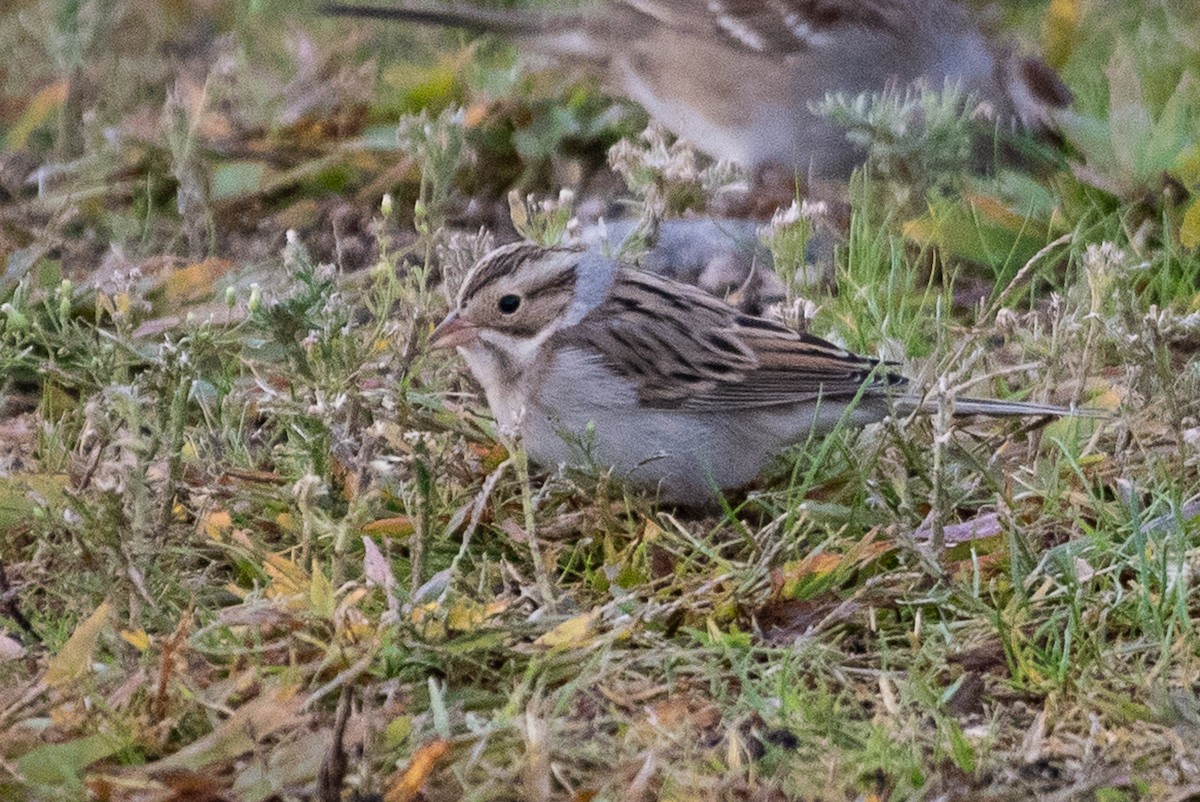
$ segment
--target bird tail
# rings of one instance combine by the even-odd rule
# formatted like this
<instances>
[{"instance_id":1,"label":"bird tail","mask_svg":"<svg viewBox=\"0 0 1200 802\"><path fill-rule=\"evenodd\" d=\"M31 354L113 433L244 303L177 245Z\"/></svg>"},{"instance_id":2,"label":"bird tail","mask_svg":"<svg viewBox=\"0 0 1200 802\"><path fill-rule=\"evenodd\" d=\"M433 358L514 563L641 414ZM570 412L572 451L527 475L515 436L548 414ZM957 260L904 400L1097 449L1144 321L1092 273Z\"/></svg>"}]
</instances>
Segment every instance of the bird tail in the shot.
<instances>
[{"instance_id":1,"label":"bird tail","mask_svg":"<svg viewBox=\"0 0 1200 802\"><path fill-rule=\"evenodd\" d=\"M493 33L520 39L526 47L546 55L604 61L612 56L607 47L587 32L578 15L569 13L542 13L512 9L502 10L429 4L421 5L379 6L329 2L322 6L322 13L333 16L388 20L458 28L478 33Z\"/></svg>"},{"instance_id":2,"label":"bird tail","mask_svg":"<svg viewBox=\"0 0 1200 802\"><path fill-rule=\"evenodd\" d=\"M1029 417L1070 417L1096 419L1109 417L1109 413L1104 410L1084 407L1069 407L1029 402L971 398L955 398L952 402L952 412L957 417L975 416L1006 417L1024 416ZM916 412L927 414L937 413L939 400L927 397L905 396L895 400L895 409L905 414Z\"/></svg>"},{"instance_id":3,"label":"bird tail","mask_svg":"<svg viewBox=\"0 0 1200 802\"><path fill-rule=\"evenodd\" d=\"M399 21L460 28L481 33L490 32L516 36L540 33L546 26L546 17L537 14L512 10L500 10L466 7L449 7L432 5L418 6L380 6L334 3L326 3L320 8L324 15Z\"/></svg>"}]
</instances>

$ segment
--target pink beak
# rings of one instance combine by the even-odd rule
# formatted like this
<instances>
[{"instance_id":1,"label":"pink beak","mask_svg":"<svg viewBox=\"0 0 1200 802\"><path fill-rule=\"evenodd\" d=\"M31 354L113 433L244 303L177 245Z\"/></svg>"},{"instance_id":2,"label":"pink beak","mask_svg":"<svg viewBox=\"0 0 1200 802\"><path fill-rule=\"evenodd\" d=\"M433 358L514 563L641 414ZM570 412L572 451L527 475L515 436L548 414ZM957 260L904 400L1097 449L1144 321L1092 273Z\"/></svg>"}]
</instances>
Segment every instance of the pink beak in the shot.
<instances>
[{"instance_id":1,"label":"pink beak","mask_svg":"<svg viewBox=\"0 0 1200 802\"><path fill-rule=\"evenodd\" d=\"M433 331L428 342L429 347L435 349L454 348L468 343L475 339L477 331L476 327L461 318L457 310L450 313Z\"/></svg>"}]
</instances>

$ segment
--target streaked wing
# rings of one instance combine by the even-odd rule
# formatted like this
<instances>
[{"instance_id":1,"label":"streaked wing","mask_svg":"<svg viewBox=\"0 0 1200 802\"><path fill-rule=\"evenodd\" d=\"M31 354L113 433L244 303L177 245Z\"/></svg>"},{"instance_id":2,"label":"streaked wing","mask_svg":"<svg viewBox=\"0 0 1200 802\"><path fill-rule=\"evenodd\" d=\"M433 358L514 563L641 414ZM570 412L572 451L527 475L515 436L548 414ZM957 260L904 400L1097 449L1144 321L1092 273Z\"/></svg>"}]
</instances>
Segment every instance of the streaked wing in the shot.
<instances>
[{"instance_id":1,"label":"streaked wing","mask_svg":"<svg viewBox=\"0 0 1200 802\"><path fill-rule=\"evenodd\" d=\"M736 46L763 53L787 54L827 45L834 34L847 28L864 27L884 31L896 29L906 12L904 4L877 0L621 0L626 6L667 27L700 35L718 34Z\"/></svg>"},{"instance_id":2,"label":"streaked wing","mask_svg":"<svg viewBox=\"0 0 1200 802\"><path fill-rule=\"evenodd\" d=\"M557 334L558 342L590 353L636 385L640 401L653 408L718 411L792 404L824 398L853 398L866 383L869 391L901 386L906 381L878 360L855 355L819 338L794 332L780 324L743 314L701 290L637 271L622 270L609 297L578 325ZM661 313L667 307L673 314Z\"/></svg>"}]
</instances>

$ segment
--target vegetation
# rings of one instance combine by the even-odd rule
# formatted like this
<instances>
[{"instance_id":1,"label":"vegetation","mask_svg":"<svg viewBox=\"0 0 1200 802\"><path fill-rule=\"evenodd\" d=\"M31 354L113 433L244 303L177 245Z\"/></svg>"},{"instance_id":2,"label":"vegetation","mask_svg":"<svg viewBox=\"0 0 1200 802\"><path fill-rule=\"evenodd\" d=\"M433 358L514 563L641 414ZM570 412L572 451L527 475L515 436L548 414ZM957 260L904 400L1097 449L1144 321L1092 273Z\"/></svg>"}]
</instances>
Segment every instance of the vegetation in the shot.
<instances>
[{"instance_id":1,"label":"vegetation","mask_svg":"<svg viewBox=\"0 0 1200 802\"><path fill-rule=\"evenodd\" d=\"M828 214L814 203L780 215L762 231L788 288L777 313L852 348L894 358L937 398L971 395L1082 403L1111 415L1049 423L898 420L809 442L787 456L760 488L708 518L662 509L603 477L541 472L489 420L482 398L458 361L423 347L465 270L509 226L544 241L572 235L589 204L617 197L645 222L711 205L732 174L645 130L644 114L560 75L522 70L504 43L380 25L352 27L273 3L13 0L0 17L0 482L0 797L17 799L752 800L816 799L1189 799L1200 787L1200 358L1200 19L1188 3L1010 2L1009 34L1046 51L1077 97L1063 160L1036 176L1014 169L972 177L945 147L969 121L957 91L827 101L828 113L873 144L871 164L851 182L849 232L833 254L836 289L804 281L804 252Z\"/></svg>"}]
</instances>

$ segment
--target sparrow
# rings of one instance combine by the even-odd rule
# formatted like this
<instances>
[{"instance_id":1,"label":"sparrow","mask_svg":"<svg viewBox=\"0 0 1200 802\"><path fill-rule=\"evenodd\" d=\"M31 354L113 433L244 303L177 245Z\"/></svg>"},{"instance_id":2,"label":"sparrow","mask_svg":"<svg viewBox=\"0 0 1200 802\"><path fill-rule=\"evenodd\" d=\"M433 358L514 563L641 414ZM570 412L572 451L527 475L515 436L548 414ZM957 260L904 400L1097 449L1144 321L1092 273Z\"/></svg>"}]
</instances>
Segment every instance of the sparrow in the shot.
<instances>
[{"instance_id":1,"label":"sparrow","mask_svg":"<svg viewBox=\"0 0 1200 802\"><path fill-rule=\"evenodd\" d=\"M690 508L712 507L723 497L752 483L783 449L843 424L861 426L894 415L937 409L910 388L893 363L854 353L766 318L749 315L693 286L629 267L595 252L517 242L494 249L469 270L455 307L430 335L430 348L455 348L485 392L490 411L503 431L520 435L530 460L545 467L563 465L610 472L625 484L654 493L663 503ZM966 398L953 401L955 415L1052 416L1076 414L1074 410L1041 404Z\"/></svg>"},{"instance_id":2,"label":"sparrow","mask_svg":"<svg viewBox=\"0 0 1200 802\"><path fill-rule=\"evenodd\" d=\"M620 254L620 258L643 270L694 285L709 293L723 298L742 310L756 314L785 299L785 286L775 271L772 252L761 241L758 225L755 221L735 218L699 217L666 219L659 222L653 236L643 249L628 249L628 240L639 232L641 220L626 217L581 226L576 243L588 249L607 254Z\"/></svg>"},{"instance_id":3,"label":"sparrow","mask_svg":"<svg viewBox=\"0 0 1200 802\"><path fill-rule=\"evenodd\" d=\"M1053 112L1069 104L1072 96L1055 72L1041 61L988 41L967 10L954 0L608 0L597 7L569 13L422 4L393 6L326 5L329 14L443 25L509 36L522 47L601 74L610 88L643 106L652 119L714 158L738 163L756 175L787 175L812 181L844 179L865 158L862 149L850 143L839 129L810 109L832 91L850 95L923 81L936 90L951 80L981 101L993 121L982 143L1015 128L1041 134L1054 131Z\"/></svg>"}]
</instances>

